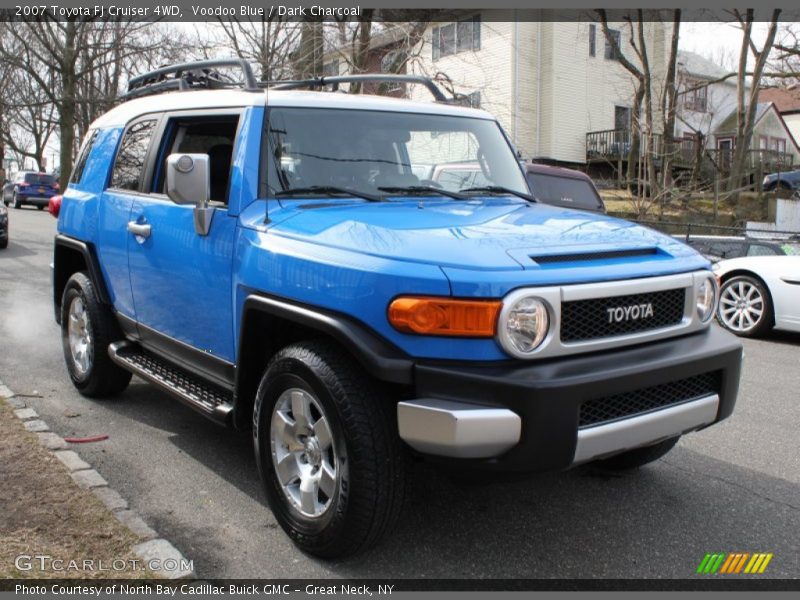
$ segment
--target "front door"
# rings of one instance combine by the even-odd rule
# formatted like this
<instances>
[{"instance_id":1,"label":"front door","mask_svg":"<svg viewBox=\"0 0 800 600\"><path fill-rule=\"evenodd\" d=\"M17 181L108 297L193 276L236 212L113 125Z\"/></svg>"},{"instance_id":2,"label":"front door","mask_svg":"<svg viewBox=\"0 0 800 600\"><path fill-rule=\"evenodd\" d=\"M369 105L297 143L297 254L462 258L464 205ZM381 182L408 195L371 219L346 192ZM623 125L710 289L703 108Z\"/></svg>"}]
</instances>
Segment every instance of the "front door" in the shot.
<instances>
[{"instance_id":1,"label":"front door","mask_svg":"<svg viewBox=\"0 0 800 600\"><path fill-rule=\"evenodd\" d=\"M176 361L196 364L204 358L212 358L230 365L234 360L232 277L233 250L236 218L228 215L228 185L239 114L208 115L178 114L165 116L146 194L140 195L134 203L130 215L129 261L131 286L140 336L145 344L169 353ZM178 205L165 195L164 166L168 155L173 153L200 153L209 155L211 204L215 209L209 234L203 236L195 232L193 205Z\"/></svg>"}]
</instances>

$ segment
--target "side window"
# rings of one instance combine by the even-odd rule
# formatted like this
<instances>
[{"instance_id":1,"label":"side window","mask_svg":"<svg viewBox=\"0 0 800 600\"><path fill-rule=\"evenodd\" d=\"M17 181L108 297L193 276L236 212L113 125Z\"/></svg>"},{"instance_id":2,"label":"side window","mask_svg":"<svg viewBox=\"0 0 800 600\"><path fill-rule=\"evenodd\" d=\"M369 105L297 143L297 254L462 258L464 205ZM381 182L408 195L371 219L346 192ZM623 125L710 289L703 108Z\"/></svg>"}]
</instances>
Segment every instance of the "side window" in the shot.
<instances>
[{"instance_id":1,"label":"side window","mask_svg":"<svg viewBox=\"0 0 800 600\"><path fill-rule=\"evenodd\" d=\"M779 253L776 249L770 246L762 244L751 244L748 249L747 256L771 256L775 255Z\"/></svg>"},{"instance_id":2,"label":"side window","mask_svg":"<svg viewBox=\"0 0 800 600\"><path fill-rule=\"evenodd\" d=\"M97 131L95 130L88 134L82 146L68 183L80 183L86 163L97 136Z\"/></svg>"},{"instance_id":3,"label":"side window","mask_svg":"<svg viewBox=\"0 0 800 600\"><path fill-rule=\"evenodd\" d=\"M110 187L123 190L138 190L151 138L157 121L153 119L137 122L131 126L124 135L114 164Z\"/></svg>"},{"instance_id":4,"label":"side window","mask_svg":"<svg viewBox=\"0 0 800 600\"><path fill-rule=\"evenodd\" d=\"M201 117L171 119L166 128L159 155L159 165L154 178L154 184L151 191L158 193L165 193L165 168L167 156L174 153L188 153L207 154L209 158L210 190L210 200L227 205L233 151L239 119L238 115L210 115Z\"/></svg>"}]
</instances>

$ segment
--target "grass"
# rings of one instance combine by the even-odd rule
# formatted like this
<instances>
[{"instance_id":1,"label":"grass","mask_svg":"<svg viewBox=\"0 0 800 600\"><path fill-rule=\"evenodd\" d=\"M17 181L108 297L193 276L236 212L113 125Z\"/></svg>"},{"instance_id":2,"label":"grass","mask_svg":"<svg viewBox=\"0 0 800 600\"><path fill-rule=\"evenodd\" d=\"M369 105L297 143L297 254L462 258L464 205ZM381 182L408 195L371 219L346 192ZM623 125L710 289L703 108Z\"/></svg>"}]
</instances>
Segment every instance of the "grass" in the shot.
<instances>
[{"instance_id":1,"label":"grass","mask_svg":"<svg viewBox=\"0 0 800 600\"><path fill-rule=\"evenodd\" d=\"M105 506L90 492L78 487L59 460L39 444L35 434L27 432L8 406L0 398L0 516L0 578L66 579L71 578L132 578L153 577L152 573L141 568L133 569L131 548L141 540L114 518ZM64 561L64 570L40 569L38 563L30 570L15 567L15 558L21 555L42 555ZM126 565L122 570L96 570L100 561L109 568L115 559L118 566ZM83 559L94 561L95 569L85 568ZM69 561L77 561L76 569L70 568Z\"/></svg>"}]
</instances>

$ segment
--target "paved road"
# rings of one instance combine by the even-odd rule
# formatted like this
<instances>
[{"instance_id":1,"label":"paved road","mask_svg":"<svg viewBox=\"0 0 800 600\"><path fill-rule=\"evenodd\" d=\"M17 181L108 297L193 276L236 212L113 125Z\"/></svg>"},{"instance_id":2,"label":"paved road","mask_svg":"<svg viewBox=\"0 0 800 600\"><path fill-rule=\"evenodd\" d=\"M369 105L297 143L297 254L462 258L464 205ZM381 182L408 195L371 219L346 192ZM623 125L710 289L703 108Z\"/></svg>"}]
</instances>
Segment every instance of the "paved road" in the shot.
<instances>
[{"instance_id":1,"label":"paved road","mask_svg":"<svg viewBox=\"0 0 800 600\"><path fill-rule=\"evenodd\" d=\"M800 336L774 334L766 341L747 341L742 393L735 414L719 426L684 438L674 452L648 468L620 477L608 477L588 467L519 481L480 485L459 483L422 463L415 468L416 485L396 535L368 555L332 564L307 557L290 544L264 504L248 436L222 429L136 379L122 396L105 402L84 400L71 387L63 364L58 327L53 322L48 269L56 223L47 213L26 209L11 212L11 244L0 255L0 378L18 393L43 395L29 401L60 435L110 434L110 440L79 449L145 518L193 560L200 577L323 577L640 578L689 578L707 551L762 551L776 554L766 573L773 577L800 578L800 415Z\"/></svg>"}]
</instances>

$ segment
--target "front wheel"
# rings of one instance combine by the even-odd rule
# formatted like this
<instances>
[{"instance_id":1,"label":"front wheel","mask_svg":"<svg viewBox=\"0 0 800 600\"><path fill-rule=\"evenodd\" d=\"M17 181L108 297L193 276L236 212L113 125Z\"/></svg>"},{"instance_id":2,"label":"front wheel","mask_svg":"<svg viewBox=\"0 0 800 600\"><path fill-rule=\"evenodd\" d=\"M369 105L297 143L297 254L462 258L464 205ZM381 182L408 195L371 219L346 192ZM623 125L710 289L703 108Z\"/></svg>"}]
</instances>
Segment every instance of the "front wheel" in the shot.
<instances>
[{"instance_id":1,"label":"front wheel","mask_svg":"<svg viewBox=\"0 0 800 600\"><path fill-rule=\"evenodd\" d=\"M18 199L17 194L15 191L12 196L11 207L15 209L19 209L22 206Z\"/></svg>"},{"instance_id":2,"label":"front wheel","mask_svg":"<svg viewBox=\"0 0 800 600\"><path fill-rule=\"evenodd\" d=\"M74 385L82 395L95 398L113 395L125 389L130 381L132 375L115 364L108 355L108 345L122 338L116 319L108 307L97 300L92 282L84 272L77 272L68 280L62 297L61 320L62 346L68 372Z\"/></svg>"},{"instance_id":3,"label":"front wheel","mask_svg":"<svg viewBox=\"0 0 800 600\"><path fill-rule=\"evenodd\" d=\"M773 310L770 295L762 282L755 278L747 275L740 275L729 279L723 282L720 293L720 301L717 315L720 324L738 336L747 337L753 337L766 333L773 325Z\"/></svg>"},{"instance_id":4,"label":"front wheel","mask_svg":"<svg viewBox=\"0 0 800 600\"><path fill-rule=\"evenodd\" d=\"M366 550L386 535L398 519L405 494L406 459L388 403L365 373L334 344L320 340L294 344L283 349L271 360L258 388L254 412L254 443L258 467L270 507L282 528L302 550L324 558L342 557Z\"/></svg>"}]
</instances>

